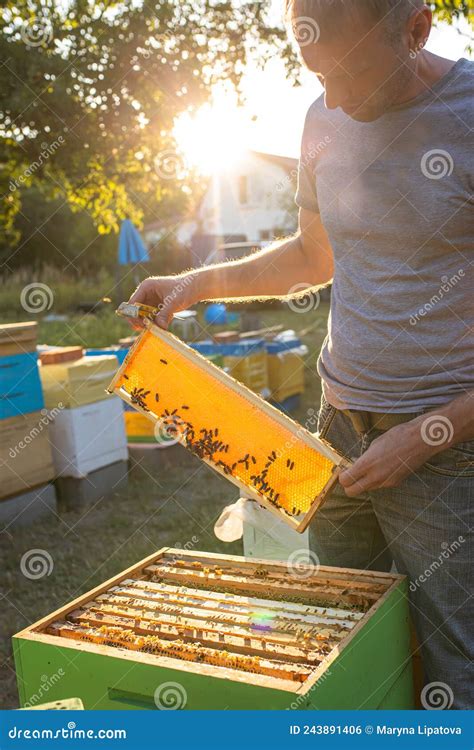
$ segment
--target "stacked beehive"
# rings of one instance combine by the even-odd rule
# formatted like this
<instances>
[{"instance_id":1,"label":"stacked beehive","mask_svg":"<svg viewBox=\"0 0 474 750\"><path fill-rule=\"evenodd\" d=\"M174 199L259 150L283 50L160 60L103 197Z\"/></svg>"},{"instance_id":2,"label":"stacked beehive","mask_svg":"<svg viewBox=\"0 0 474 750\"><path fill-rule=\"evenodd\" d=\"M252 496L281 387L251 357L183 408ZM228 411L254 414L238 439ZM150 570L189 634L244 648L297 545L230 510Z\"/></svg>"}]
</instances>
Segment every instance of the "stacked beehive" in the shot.
<instances>
[{"instance_id":1,"label":"stacked beehive","mask_svg":"<svg viewBox=\"0 0 474 750\"><path fill-rule=\"evenodd\" d=\"M54 421L51 426L51 439L56 476L81 478L96 470L122 460L126 460L128 456L123 417L123 410L120 400L107 394L106 388L118 365L117 357L113 355L82 356L82 350L65 358L59 348L49 352L43 357L40 372L46 406L54 412ZM51 364L51 357L57 360Z\"/></svg>"},{"instance_id":2,"label":"stacked beehive","mask_svg":"<svg viewBox=\"0 0 474 750\"><path fill-rule=\"evenodd\" d=\"M159 436L155 436L154 425L143 415L138 413L126 404L123 404L123 413L128 444L160 444ZM122 365L129 350L129 346L115 346L106 348L86 349L85 355L88 356L116 355L119 365Z\"/></svg>"},{"instance_id":3,"label":"stacked beehive","mask_svg":"<svg viewBox=\"0 0 474 750\"><path fill-rule=\"evenodd\" d=\"M264 398L268 397L270 393L268 381L267 364L267 358L264 340L260 338L216 343L209 341L195 343L190 346L215 364L222 365L228 373L251 390Z\"/></svg>"},{"instance_id":4,"label":"stacked beehive","mask_svg":"<svg viewBox=\"0 0 474 750\"><path fill-rule=\"evenodd\" d=\"M55 505L54 489L49 483L54 474L49 438L49 419L44 404L38 365L38 356L36 352L37 324L32 322L0 325L0 499L0 520L4 522L16 519L22 522L33 517L38 511Z\"/></svg>"}]
</instances>

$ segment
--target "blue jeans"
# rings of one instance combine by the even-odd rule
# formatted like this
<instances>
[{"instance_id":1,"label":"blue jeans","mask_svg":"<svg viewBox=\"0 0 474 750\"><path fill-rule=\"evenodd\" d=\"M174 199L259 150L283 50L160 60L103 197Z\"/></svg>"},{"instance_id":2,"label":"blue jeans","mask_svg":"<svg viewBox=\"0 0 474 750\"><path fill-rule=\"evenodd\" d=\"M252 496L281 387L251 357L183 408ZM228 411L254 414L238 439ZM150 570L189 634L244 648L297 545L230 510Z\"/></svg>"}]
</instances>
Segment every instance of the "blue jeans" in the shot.
<instances>
[{"instance_id":1,"label":"blue jeans","mask_svg":"<svg viewBox=\"0 0 474 750\"><path fill-rule=\"evenodd\" d=\"M339 484L316 515L311 525L311 546L323 565L389 571L394 561L398 572L409 577L410 607L420 646L426 683L443 682L452 694L454 709L474 708L474 632L472 537L474 489L474 440L443 451L404 480L398 487L371 491L350 499ZM349 418L323 400L318 421L318 432L341 453L352 460L360 456L381 432L375 431L368 436L356 433Z\"/></svg>"}]
</instances>

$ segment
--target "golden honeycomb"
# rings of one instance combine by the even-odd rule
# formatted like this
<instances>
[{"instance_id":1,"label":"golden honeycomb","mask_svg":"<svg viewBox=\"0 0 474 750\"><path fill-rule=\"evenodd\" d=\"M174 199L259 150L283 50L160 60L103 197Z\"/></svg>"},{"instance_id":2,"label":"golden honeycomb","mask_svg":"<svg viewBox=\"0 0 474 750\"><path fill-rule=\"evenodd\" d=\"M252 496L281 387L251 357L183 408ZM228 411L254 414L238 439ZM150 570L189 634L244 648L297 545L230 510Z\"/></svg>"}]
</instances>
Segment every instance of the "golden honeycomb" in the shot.
<instances>
[{"instance_id":1,"label":"golden honeycomb","mask_svg":"<svg viewBox=\"0 0 474 750\"><path fill-rule=\"evenodd\" d=\"M298 431L304 430L290 419L276 414L259 398L242 388L233 388L234 381L190 349L185 352L182 344L177 348L168 334L157 336L149 328L142 335L127 357L113 385L115 391L156 422L156 430L165 432L168 437L174 437L194 454L208 462L225 475L238 481L291 517L307 513L332 476L336 464L299 436Z\"/></svg>"}]
</instances>

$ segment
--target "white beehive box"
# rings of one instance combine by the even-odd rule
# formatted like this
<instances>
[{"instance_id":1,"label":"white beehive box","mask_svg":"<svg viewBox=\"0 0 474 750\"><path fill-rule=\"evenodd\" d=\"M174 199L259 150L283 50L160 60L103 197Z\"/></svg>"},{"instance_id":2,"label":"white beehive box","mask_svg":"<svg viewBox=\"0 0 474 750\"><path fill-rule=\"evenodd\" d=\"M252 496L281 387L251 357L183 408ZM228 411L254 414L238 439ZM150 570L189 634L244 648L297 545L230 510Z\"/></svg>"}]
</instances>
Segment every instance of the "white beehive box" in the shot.
<instances>
[{"instance_id":1,"label":"white beehive box","mask_svg":"<svg viewBox=\"0 0 474 750\"><path fill-rule=\"evenodd\" d=\"M128 454L122 404L119 398L108 398L104 400L71 409L65 409L58 413L50 427L50 435L54 466L58 476L84 477L91 472L118 461L127 460Z\"/></svg>"}]
</instances>

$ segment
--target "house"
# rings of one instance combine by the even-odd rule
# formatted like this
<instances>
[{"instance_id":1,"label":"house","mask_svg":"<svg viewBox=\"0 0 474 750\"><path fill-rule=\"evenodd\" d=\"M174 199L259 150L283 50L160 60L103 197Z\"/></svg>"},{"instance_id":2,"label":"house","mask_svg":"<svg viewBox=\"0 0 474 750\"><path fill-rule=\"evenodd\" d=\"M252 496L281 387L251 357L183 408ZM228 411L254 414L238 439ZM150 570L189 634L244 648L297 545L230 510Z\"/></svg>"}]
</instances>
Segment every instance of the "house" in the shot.
<instances>
[{"instance_id":1,"label":"house","mask_svg":"<svg viewBox=\"0 0 474 750\"><path fill-rule=\"evenodd\" d=\"M226 243L255 243L259 246L274 239L294 233L297 227L297 211L293 201L296 188L297 168L297 159L248 150L236 164L219 170L210 177L208 186L193 216L176 226L175 233L180 243L190 248L192 265L202 265L220 259L219 249ZM149 224L145 229L145 238L148 244L156 242L164 228Z\"/></svg>"}]
</instances>

